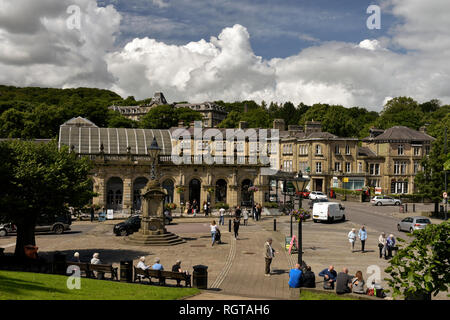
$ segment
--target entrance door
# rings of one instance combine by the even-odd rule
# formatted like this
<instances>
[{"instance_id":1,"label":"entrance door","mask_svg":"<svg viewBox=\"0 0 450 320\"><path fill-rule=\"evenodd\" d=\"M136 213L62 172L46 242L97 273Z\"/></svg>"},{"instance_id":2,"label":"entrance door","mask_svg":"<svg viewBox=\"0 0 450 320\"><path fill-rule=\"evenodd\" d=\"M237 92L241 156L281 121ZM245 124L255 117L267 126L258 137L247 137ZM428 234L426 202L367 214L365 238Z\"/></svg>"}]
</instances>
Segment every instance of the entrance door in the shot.
<instances>
[{"instance_id":1,"label":"entrance door","mask_svg":"<svg viewBox=\"0 0 450 320\"><path fill-rule=\"evenodd\" d=\"M189 184L189 200L192 205L195 199L198 205L199 203L200 205L201 198L200 200L201 186L201 182L197 179L192 179Z\"/></svg>"},{"instance_id":2,"label":"entrance door","mask_svg":"<svg viewBox=\"0 0 450 320\"><path fill-rule=\"evenodd\" d=\"M314 179L314 191L321 191L322 193L323 189L323 179Z\"/></svg>"}]
</instances>

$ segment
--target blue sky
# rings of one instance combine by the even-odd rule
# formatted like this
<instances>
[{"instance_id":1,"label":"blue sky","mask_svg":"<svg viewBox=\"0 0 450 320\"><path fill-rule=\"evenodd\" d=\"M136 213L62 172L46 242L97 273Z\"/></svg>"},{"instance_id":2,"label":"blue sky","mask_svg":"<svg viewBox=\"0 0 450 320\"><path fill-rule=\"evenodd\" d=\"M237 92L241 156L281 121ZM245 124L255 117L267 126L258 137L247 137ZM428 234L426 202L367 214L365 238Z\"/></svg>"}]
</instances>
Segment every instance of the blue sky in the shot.
<instances>
[{"instance_id":1,"label":"blue sky","mask_svg":"<svg viewBox=\"0 0 450 320\"><path fill-rule=\"evenodd\" d=\"M366 11L370 4L379 4L379 1L352 0L341 0L337 1L323 0L310 1L298 0L236 0L232 1L218 0L158 0L98 0L98 6L104 6L112 4L121 14L123 18L120 28L120 34L117 40L117 45L122 46L136 37L141 38L148 37L169 44L182 45L191 41L197 41L203 38L208 41L211 36L217 36L224 28L239 24L245 26L251 36L250 41L255 54L261 56L266 59L287 57L299 53L302 49L328 41L341 41L358 43L365 39L386 36L389 30L396 22L395 18L387 11L382 11L382 28L378 30L369 30L366 26L366 21L369 16Z\"/></svg>"}]
</instances>

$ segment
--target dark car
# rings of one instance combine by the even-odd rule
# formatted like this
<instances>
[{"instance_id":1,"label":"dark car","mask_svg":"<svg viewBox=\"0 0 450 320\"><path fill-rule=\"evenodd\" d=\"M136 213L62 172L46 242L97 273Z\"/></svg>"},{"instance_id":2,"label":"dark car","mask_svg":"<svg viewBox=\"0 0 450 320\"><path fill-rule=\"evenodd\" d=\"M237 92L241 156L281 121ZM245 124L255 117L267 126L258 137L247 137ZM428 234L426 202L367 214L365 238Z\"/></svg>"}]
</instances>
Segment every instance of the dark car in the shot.
<instances>
[{"instance_id":1,"label":"dark car","mask_svg":"<svg viewBox=\"0 0 450 320\"><path fill-rule=\"evenodd\" d=\"M126 236L135 232L139 230L141 225L141 217L139 216L132 216L123 222L119 223L114 226L113 232L118 236Z\"/></svg>"},{"instance_id":2,"label":"dark car","mask_svg":"<svg viewBox=\"0 0 450 320\"><path fill-rule=\"evenodd\" d=\"M140 229L141 225L141 217L137 215L135 215L122 222L115 225L113 231L117 236L126 236L133 233L138 231ZM165 224L170 224L171 220L172 222L172 217L169 211L168 215L165 211Z\"/></svg>"},{"instance_id":3,"label":"dark car","mask_svg":"<svg viewBox=\"0 0 450 320\"><path fill-rule=\"evenodd\" d=\"M70 214L59 216L58 217L46 216L41 216L37 218L35 229L35 233L46 232L52 232L56 234L61 234L65 231L71 230L70 227L72 222ZM0 237L18 233L17 232L17 227L12 223L6 223L4 224L0 224Z\"/></svg>"}]
</instances>

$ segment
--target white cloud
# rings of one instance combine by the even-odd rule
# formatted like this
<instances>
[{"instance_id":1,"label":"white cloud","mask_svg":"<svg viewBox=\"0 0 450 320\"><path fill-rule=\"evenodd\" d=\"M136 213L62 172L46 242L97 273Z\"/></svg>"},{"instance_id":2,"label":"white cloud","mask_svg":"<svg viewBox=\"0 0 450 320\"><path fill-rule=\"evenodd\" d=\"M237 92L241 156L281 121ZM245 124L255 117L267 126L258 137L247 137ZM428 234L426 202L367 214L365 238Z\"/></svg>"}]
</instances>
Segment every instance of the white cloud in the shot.
<instances>
[{"instance_id":1,"label":"white cloud","mask_svg":"<svg viewBox=\"0 0 450 320\"><path fill-rule=\"evenodd\" d=\"M159 7L160 8L165 8L170 6L170 4L165 2L162 0L152 0L153 4Z\"/></svg>"},{"instance_id":2,"label":"white cloud","mask_svg":"<svg viewBox=\"0 0 450 320\"><path fill-rule=\"evenodd\" d=\"M219 36L182 45L171 45L149 38L136 38L121 48L113 49L114 37L119 28L120 16L113 7L99 8L94 0L43 0L38 3L33 0L14 0L0 0L0 82L17 85L33 85L63 87L86 86L109 88L124 96L133 95L137 98L149 98L157 91L164 92L169 101L242 100L247 99L314 104L319 102L342 104L349 107L357 105L379 110L388 97L404 95L411 96L420 101L437 98L446 103L450 103L450 65L450 24L444 13L450 11L450 2L437 0L433 5L417 0L386 0L382 8L388 8L401 22L390 31L390 38L362 39L359 43L339 42L318 42L293 56L268 60L255 55L250 43L250 36L246 28L239 24L223 29ZM75 3L80 6L83 14L81 30L68 30L65 26L67 5Z\"/></svg>"},{"instance_id":3,"label":"white cloud","mask_svg":"<svg viewBox=\"0 0 450 320\"><path fill-rule=\"evenodd\" d=\"M120 16L112 6L99 8L95 0L0 0L0 83L4 83L24 86L33 85L59 87L90 86L109 86L113 80L112 76L108 73L104 56L106 52L112 49L115 41L114 34L118 30L120 23ZM67 8L72 5L80 7L80 29L69 29L66 22L72 15L67 13Z\"/></svg>"}]
</instances>

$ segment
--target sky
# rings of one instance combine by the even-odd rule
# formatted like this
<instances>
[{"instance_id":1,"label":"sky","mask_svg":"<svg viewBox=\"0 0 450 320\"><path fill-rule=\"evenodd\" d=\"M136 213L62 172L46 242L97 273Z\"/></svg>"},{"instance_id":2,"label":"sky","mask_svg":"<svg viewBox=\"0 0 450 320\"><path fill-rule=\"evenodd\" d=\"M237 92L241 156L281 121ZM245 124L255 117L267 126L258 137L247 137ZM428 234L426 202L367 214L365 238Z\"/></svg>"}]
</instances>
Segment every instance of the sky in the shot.
<instances>
[{"instance_id":1,"label":"sky","mask_svg":"<svg viewBox=\"0 0 450 320\"><path fill-rule=\"evenodd\" d=\"M340 104L346 107L361 106L378 112L391 97L410 96L420 102L438 98L443 103L450 103L450 1L446 0L353 0L325 1L277 0L12 0L0 0L0 84L65 88L90 87L110 89L124 97L133 96L137 99L150 98L155 92L162 91L169 102L180 101L198 102L220 100L232 102L250 99L269 102L318 103ZM373 11L366 12L371 4L380 7L380 29L369 29L366 22L372 18Z\"/></svg>"}]
</instances>

